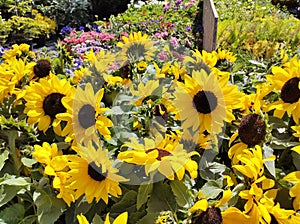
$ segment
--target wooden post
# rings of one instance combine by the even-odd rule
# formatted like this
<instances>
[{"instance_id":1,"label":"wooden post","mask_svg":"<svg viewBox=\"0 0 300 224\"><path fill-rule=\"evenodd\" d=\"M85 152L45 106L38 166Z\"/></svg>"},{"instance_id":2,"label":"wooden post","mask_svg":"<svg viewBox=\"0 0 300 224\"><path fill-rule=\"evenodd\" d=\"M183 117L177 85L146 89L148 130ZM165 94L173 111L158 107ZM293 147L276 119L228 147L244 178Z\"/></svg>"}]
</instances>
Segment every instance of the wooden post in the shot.
<instances>
[{"instance_id":1,"label":"wooden post","mask_svg":"<svg viewBox=\"0 0 300 224\"><path fill-rule=\"evenodd\" d=\"M208 52L211 52L216 49L217 30L218 24L218 15L214 5L213 0L203 0L203 27L204 31L203 36L203 49Z\"/></svg>"}]
</instances>

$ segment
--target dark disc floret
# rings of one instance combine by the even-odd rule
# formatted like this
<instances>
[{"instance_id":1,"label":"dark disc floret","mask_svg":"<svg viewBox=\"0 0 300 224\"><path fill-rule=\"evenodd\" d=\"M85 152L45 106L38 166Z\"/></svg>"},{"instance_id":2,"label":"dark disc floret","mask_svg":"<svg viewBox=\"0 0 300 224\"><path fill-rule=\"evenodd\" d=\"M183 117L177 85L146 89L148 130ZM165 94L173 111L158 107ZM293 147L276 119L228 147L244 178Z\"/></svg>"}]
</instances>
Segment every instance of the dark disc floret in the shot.
<instances>
[{"instance_id":1,"label":"dark disc floret","mask_svg":"<svg viewBox=\"0 0 300 224\"><path fill-rule=\"evenodd\" d=\"M145 152L147 153L151 153L149 152L156 150L158 151L158 157L156 159L160 161L161 161L162 157L173 155L168 151L163 149L153 148L154 149L149 149Z\"/></svg>"},{"instance_id":2,"label":"dark disc floret","mask_svg":"<svg viewBox=\"0 0 300 224\"><path fill-rule=\"evenodd\" d=\"M95 110L93 106L89 104L84 104L80 109L78 113L78 120L81 126L85 129L86 129L96 124L95 116Z\"/></svg>"},{"instance_id":3,"label":"dark disc floret","mask_svg":"<svg viewBox=\"0 0 300 224\"><path fill-rule=\"evenodd\" d=\"M192 224L222 224L222 217L220 208L216 207L211 207L206 210L206 211L201 213L200 215L193 218L192 220Z\"/></svg>"},{"instance_id":4,"label":"dark disc floret","mask_svg":"<svg viewBox=\"0 0 300 224\"><path fill-rule=\"evenodd\" d=\"M253 146L260 143L264 138L266 134L266 124L262 117L260 115L256 114L251 114L244 116L241 121L238 130L238 134L242 142L252 147Z\"/></svg>"},{"instance_id":5,"label":"dark disc floret","mask_svg":"<svg viewBox=\"0 0 300 224\"><path fill-rule=\"evenodd\" d=\"M88 174L90 177L96 181L102 181L106 178L107 172L106 173L102 173L102 169L101 164L99 168L95 163L96 162L91 162L90 164L89 162L88 169Z\"/></svg>"},{"instance_id":6,"label":"dark disc floret","mask_svg":"<svg viewBox=\"0 0 300 224\"><path fill-rule=\"evenodd\" d=\"M212 112L212 111L216 109L218 102L218 100L214 93L210 91L205 91L203 90L196 93L193 99L193 102L194 106L199 113L208 114Z\"/></svg>"},{"instance_id":7,"label":"dark disc floret","mask_svg":"<svg viewBox=\"0 0 300 224\"><path fill-rule=\"evenodd\" d=\"M298 86L299 84L300 79L298 77L294 77L294 78L289 79L283 86L281 90L281 92L280 96L282 100L286 103L294 103L298 101L300 97L300 91Z\"/></svg>"},{"instance_id":8,"label":"dark disc floret","mask_svg":"<svg viewBox=\"0 0 300 224\"><path fill-rule=\"evenodd\" d=\"M45 59L41 59L37 61L36 64L33 69L34 71L35 76L40 77L38 78L42 78L48 76L51 70L51 65L50 61L49 61Z\"/></svg>"},{"instance_id":9,"label":"dark disc floret","mask_svg":"<svg viewBox=\"0 0 300 224\"><path fill-rule=\"evenodd\" d=\"M50 116L51 118L55 118L55 117L57 114L66 112L66 108L63 105L61 101L61 99L66 95L59 93L52 93L45 97L45 98L43 102L43 109L46 115Z\"/></svg>"}]
</instances>

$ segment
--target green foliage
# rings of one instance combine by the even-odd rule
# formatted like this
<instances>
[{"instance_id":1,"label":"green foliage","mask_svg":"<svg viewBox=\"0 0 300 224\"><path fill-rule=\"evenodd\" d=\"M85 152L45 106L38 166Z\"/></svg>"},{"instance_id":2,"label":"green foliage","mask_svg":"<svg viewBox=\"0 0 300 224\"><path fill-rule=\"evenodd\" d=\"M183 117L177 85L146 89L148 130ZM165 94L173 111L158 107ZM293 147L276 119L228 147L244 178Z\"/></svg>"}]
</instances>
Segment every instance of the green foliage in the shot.
<instances>
[{"instance_id":1,"label":"green foliage","mask_svg":"<svg viewBox=\"0 0 300 224\"><path fill-rule=\"evenodd\" d=\"M268 60L275 55L277 51L284 48L290 52L295 52L300 43L299 39L300 21L292 16L283 11L279 11L277 7L273 5L270 1L222 1L216 0L215 3L219 15L218 34L218 45L220 48L229 50L237 54L241 54L245 55L247 51L253 56L252 59L261 59ZM228 10L229 7L232 10Z\"/></svg>"}]
</instances>

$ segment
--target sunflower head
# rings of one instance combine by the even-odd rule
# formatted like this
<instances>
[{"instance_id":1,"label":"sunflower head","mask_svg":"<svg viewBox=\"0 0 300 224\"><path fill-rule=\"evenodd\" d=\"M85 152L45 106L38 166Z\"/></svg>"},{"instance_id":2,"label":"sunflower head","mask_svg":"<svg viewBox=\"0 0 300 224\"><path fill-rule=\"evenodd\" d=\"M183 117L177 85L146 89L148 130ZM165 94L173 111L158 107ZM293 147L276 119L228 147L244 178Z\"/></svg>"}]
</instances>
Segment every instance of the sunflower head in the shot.
<instances>
[{"instance_id":1,"label":"sunflower head","mask_svg":"<svg viewBox=\"0 0 300 224\"><path fill-rule=\"evenodd\" d=\"M218 102L218 100L215 94L212 92L208 90L200 90L194 95L193 100L194 106L199 113L208 114L212 112L217 106Z\"/></svg>"},{"instance_id":2,"label":"sunflower head","mask_svg":"<svg viewBox=\"0 0 300 224\"><path fill-rule=\"evenodd\" d=\"M37 61L36 64L33 69L34 71L35 76L39 77L37 78L42 78L48 76L50 73L51 69L51 65L50 61L49 61L45 59L41 59Z\"/></svg>"},{"instance_id":3,"label":"sunflower head","mask_svg":"<svg viewBox=\"0 0 300 224\"><path fill-rule=\"evenodd\" d=\"M250 147L260 143L264 138L266 134L266 124L262 117L260 115L256 114L249 114L244 117L241 121L238 129L238 133L240 138L242 142L246 144Z\"/></svg>"},{"instance_id":4,"label":"sunflower head","mask_svg":"<svg viewBox=\"0 0 300 224\"><path fill-rule=\"evenodd\" d=\"M299 81L300 81L299 77L294 77L285 82L281 90L280 96L282 100L286 103L294 103L298 101L300 97Z\"/></svg>"},{"instance_id":5,"label":"sunflower head","mask_svg":"<svg viewBox=\"0 0 300 224\"><path fill-rule=\"evenodd\" d=\"M55 117L57 114L66 112L66 108L63 105L61 101L62 99L65 95L61 93L57 92L53 93L52 93L46 96L43 102L43 107L45 114L50 116L51 118L55 118Z\"/></svg>"}]
</instances>

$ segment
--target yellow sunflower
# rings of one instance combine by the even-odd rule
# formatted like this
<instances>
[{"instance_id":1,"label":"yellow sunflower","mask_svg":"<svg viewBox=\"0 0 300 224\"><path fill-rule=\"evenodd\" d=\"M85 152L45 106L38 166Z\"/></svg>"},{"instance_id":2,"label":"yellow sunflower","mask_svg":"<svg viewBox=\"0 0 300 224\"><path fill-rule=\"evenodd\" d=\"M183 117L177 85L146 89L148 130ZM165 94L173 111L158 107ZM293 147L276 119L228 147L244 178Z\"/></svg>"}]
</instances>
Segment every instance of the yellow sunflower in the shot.
<instances>
[{"instance_id":1,"label":"yellow sunflower","mask_svg":"<svg viewBox=\"0 0 300 224\"><path fill-rule=\"evenodd\" d=\"M121 48L121 50L118 55L117 59L123 62L127 62L128 61L133 62L147 60L145 61L149 61L153 58L154 54L154 42L150 40L149 36L147 34L143 34L140 32L134 32L129 35L129 37L124 36L122 37L123 41L124 42L119 42L118 41L117 46Z\"/></svg>"},{"instance_id":2,"label":"yellow sunflower","mask_svg":"<svg viewBox=\"0 0 300 224\"><path fill-rule=\"evenodd\" d=\"M61 121L65 121L68 123L64 128L61 133L62 137L69 134L69 137L79 143L85 143L91 140L95 141L99 140L99 135L97 135L96 131L107 140L111 138L109 127L112 127L113 125L112 121L103 114L106 111L110 108L101 107L100 104L103 96L104 90L102 87L98 92L94 93L94 89L90 83L87 83L84 89L78 87L75 92L74 97L64 97L62 101L63 105L66 109L65 113L57 114L57 119Z\"/></svg>"},{"instance_id":3,"label":"yellow sunflower","mask_svg":"<svg viewBox=\"0 0 300 224\"><path fill-rule=\"evenodd\" d=\"M285 63L283 68L276 66L272 67L272 71L273 75L267 75L266 77L268 81L271 85L271 89L274 89L280 92L280 99L269 105L266 110L269 111L274 110L274 117L282 118L285 113L292 117L295 123L299 124L300 112L300 90L299 86L300 76L300 61L294 57L287 63Z\"/></svg>"},{"instance_id":4,"label":"yellow sunflower","mask_svg":"<svg viewBox=\"0 0 300 224\"><path fill-rule=\"evenodd\" d=\"M164 137L161 135L157 134L154 139L144 138L142 143L138 142L138 139L132 138L130 142L125 142L122 147L128 147L128 150L120 152L118 155L118 159L122 160L124 162L132 164L145 166L145 171L147 175L152 172L158 172L170 180L174 180L175 174L180 181L184 176L186 169L189 173L192 178L196 178L198 174L197 170L198 166L195 161L191 160L191 156L199 154L193 151L188 153L183 149L183 145L178 143L178 138L174 135L168 135L168 134Z\"/></svg>"},{"instance_id":5,"label":"yellow sunflower","mask_svg":"<svg viewBox=\"0 0 300 224\"><path fill-rule=\"evenodd\" d=\"M179 111L180 116L183 121L182 127L185 129L192 127L192 131L194 132L198 129L202 134L205 130L210 133L221 133L225 121L230 122L235 119L234 115L232 114L232 110L242 107L243 94L238 91L238 87L228 84L229 76L224 76L219 78L213 73L208 74L203 70L199 71L193 71L192 76L185 76L184 83L178 82L178 85L174 94L176 107Z\"/></svg>"},{"instance_id":6,"label":"yellow sunflower","mask_svg":"<svg viewBox=\"0 0 300 224\"><path fill-rule=\"evenodd\" d=\"M112 224L126 224L127 222L128 216L128 212L125 212L116 217ZM81 213L81 214L76 216L79 223L80 224L89 224L89 223L85 216ZM109 212L106 216L104 223L105 224L110 224L109 214Z\"/></svg>"},{"instance_id":7,"label":"yellow sunflower","mask_svg":"<svg viewBox=\"0 0 300 224\"><path fill-rule=\"evenodd\" d=\"M108 151L103 149L99 146L95 147L92 142L88 142L90 143L85 147L81 146L78 151L80 152L80 156L74 155L68 155L69 160L68 165L70 169L67 173L69 177L66 184L61 187L65 188L69 188L74 190L74 196L76 201L80 196L85 195L86 199L88 203L92 203L94 199L98 202L102 199L107 205L109 196L110 195L117 197L123 193L119 185L119 181L120 183L128 180L116 174L119 170L111 165L114 162L109 159Z\"/></svg>"},{"instance_id":8,"label":"yellow sunflower","mask_svg":"<svg viewBox=\"0 0 300 224\"><path fill-rule=\"evenodd\" d=\"M116 55L112 53L104 50L102 50L95 54L93 50L92 49L88 52L90 53L85 54L85 58L84 61L89 62L91 66L95 66L96 69L99 74L106 73L109 71L109 67L112 65L114 65L116 61L115 56Z\"/></svg>"},{"instance_id":9,"label":"yellow sunflower","mask_svg":"<svg viewBox=\"0 0 300 224\"><path fill-rule=\"evenodd\" d=\"M65 97L70 96L74 93L74 89L67 80L64 79L60 80L56 75L47 80L42 78L37 82L32 83L26 90L24 98L26 102L24 112L28 115L28 124L38 124L38 129L44 132L46 132L50 126L53 121L53 128L56 133L60 135L60 126L54 124L58 121L56 117L57 114L66 112L66 109L62 103L62 98Z\"/></svg>"}]
</instances>

